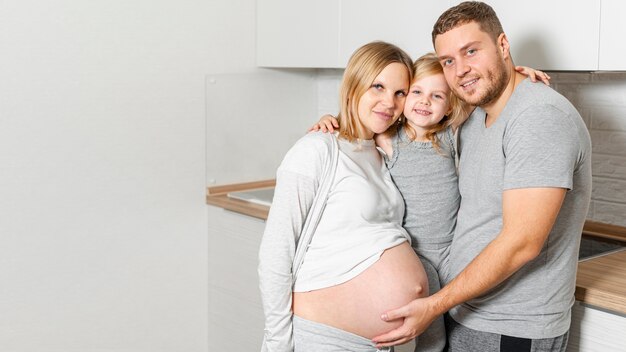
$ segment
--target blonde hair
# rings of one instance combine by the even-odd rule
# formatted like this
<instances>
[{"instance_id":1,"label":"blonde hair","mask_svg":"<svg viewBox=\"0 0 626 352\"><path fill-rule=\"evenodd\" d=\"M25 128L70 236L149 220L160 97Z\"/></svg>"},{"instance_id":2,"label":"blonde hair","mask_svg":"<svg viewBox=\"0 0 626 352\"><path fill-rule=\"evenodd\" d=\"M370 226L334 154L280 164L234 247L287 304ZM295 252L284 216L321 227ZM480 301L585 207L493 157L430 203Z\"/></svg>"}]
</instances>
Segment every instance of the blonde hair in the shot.
<instances>
[{"instance_id":1,"label":"blonde hair","mask_svg":"<svg viewBox=\"0 0 626 352\"><path fill-rule=\"evenodd\" d=\"M446 129L467 115L469 111L469 106L461 100L451 91L448 95L449 113L438 123L426 130L425 136L432 144L439 153L440 149L440 142L437 137L437 133ZM416 60L413 66L413 81L437 74L443 74L443 69L435 53L427 53ZM406 118L402 118L402 123L408 136L411 140L415 139L417 135L416 131L411 127Z\"/></svg>"},{"instance_id":2,"label":"blonde hair","mask_svg":"<svg viewBox=\"0 0 626 352\"><path fill-rule=\"evenodd\" d=\"M357 140L360 123L357 113L357 108L361 98L370 87L373 82L383 69L392 63L400 63L406 66L409 77L409 82L412 82L412 61L409 55L401 49L392 44L380 41L376 41L364 45L355 51L350 58L344 73L340 88L340 95L339 97L340 109L338 116L339 124L339 135L349 141Z\"/></svg>"}]
</instances>

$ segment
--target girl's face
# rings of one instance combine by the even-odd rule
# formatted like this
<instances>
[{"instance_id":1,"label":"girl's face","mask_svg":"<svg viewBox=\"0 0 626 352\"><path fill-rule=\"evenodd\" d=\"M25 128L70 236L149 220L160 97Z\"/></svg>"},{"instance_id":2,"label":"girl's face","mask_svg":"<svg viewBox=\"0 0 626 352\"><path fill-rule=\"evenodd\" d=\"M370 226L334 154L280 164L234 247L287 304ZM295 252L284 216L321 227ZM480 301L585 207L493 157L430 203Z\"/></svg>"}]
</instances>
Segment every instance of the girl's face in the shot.
<instances>
[{"instance_id":1,"label":"girl's face","mask_svg":"<svg viewBox=\"0 0 626 352\"><path fill-rule=\"evenodd\" d=\"M359 138L366 139L372 139L374 135L386 131L397 119L401 113L404 105L409 85L409 73L405 65L398 63L391 63L382 70L365 93L360 98L357 109L357 113L360 124L359 129Z\"/></svg>"},{"instance_id":2,"label":"girl's face","mask_svg":"<svg viewBox=\"0 0 626 352\"><path fill-rule=\"evenodd\" d=\"M431 127L437 124L443 119L446 114L450 113L450 102L449 104L450 89L443 74L433 74L415 80L410 87L404 108L404 114L410 126L414 128L418 136L423 136L426 131Z\"/></svg>"}]
</instances>

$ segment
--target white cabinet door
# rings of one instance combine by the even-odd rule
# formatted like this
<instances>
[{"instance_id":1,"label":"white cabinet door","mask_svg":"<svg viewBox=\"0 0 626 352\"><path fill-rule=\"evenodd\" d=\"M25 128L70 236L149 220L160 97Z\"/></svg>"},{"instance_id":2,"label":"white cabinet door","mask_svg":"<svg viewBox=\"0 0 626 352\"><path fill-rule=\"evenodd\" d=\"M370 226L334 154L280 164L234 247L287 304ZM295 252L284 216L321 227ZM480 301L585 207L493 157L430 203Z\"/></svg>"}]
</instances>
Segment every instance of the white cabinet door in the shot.
<instances>
[{"instance_id":1,"label":"white cabinet door","mask_svg":"<svg viewBox=\"0 0 626 352\"><path fill-rule=\"evenodd\" d=\"M397 45L406 51L414 59L433 50L431 38L432 27L437 19L449 6L449 1L431 1L397 0L386 1L370 0L343 0L341 10L339 63L344 67L354 50L366 43L376 40L386 41Z\"/></svg>"},{"instance_id":2,"label":"white cabinet door","mask_svg":"<svg viewBox=\"0 0 626 352\"><path fill-rule=\"evenodd\" d=\"M408 52L414 59L425 53L433 50L430 34L434 23L440 14L449 7L449 1L433 1L393 0L384 2L372 0L318 0L314 1L292 0L257 0L257 65L265 67L293 67L344 68L354 50L370 41L379 40L392 42Z\"/></svg>"},{"instance_id":3,"label":"white cabinet door","mask_svg":"<svg viewBox=\"0 0 626 352\"><path fill-rule=\"evenodd\" d=\"M265 225L265 221L229 211L213 206L208 206L209 229L208 233L209 239L209 298L209 341L210 351L260 351L263 338L264 320L257 275L258 255L261 239Z\"/></svg>"},{"instance_id":4,"label":"white cabinet door","mask_svg":"<svg viewBox=\"0 0 626 352\"><path fill-rule=\"evenodd\" d=\"M600 0L528 0L522 3L505 0L486 0L495 10L509 39L513 58L516 65L523 65L545 70L598 70L598 60L600 21ZM614 16L620 16L620 12L615 11ZM455 5L461 1L454 1Z\"/></svg>"},{"instance_id":5,"label":"white cabinet door","mask_svg":"<svg viewBox=\"0 0 626 352\"><path fill-rule=\"evenodd\" d=\"M626 42L624 38L625 31L624 14L626 11L626 3L622 0L602 0L601 7L600 47L599 62L599 70L626 70L626 60L624 60L624 54L626 54Z\"/></svg>"},{"instance_id":6,"label":"white cabinet door","mask_svg":"<svg viewBox=\"0 0 626 352\"><path fill-rule=\"evenodd\" d=\"M459 3L458 0L438 1L393 0L384 2L372 0L257 0L257 65L269 67L344 67L354 50L365 43L375 40L389 41L403 48L414 58L433 50L430 35L434 22L449 6ZM600 0L528 0L523 5L505 0L486 0L497 12L511 44L512 55L515 63L545 70L597 70L599 66L600 36ZM619 37L622 31L619 22L626 5L618 0L603 0L602 69L624 69L617 54L626 49Z\"/></svg>"},{"instance_id":7,"label":"white cabinet door","mask_svg":"<svg viewBox=\"0 0 626 352\"><path fill-rule=\"evenodd\" d=\"M258 66L271 67L338 67L339 28L340 0L317 0L313 1L295 0L257 0L257 54L256 61Z\"/></svg>"},{"instance_id":8,"label":"white cabinet door","mask_svg":"<svg viewBox=\"0 0 626 352\"><path fill-rule=\"evenodd\" d=\"M613 313L591 307L582 305L577 301L572 308L572 317L567 352L624 352L626 344L626 316L619 313Z\"/></svg>"}]
</instances>

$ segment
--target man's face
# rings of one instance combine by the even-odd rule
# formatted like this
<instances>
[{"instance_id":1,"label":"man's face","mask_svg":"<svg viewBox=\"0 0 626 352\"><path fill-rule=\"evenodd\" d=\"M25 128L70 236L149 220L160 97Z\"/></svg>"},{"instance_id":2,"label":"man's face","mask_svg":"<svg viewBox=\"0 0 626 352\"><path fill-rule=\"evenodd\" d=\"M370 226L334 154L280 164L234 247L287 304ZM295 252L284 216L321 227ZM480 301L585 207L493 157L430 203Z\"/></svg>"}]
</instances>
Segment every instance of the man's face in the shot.
<instances>
[{"instance_id":1,"label":"man's face","mask_svg":"<svg viewBox=\"0 0 626 352\"><path fill-rule=\"evenodd\" d=\"M504 45L496 45L489 35L481 30L479 24L474 21L455 28L443 34L438 35L435 40L435 50L440 60L447 82L454 93L465 102L475 106L483 106L491 104L500 96L511 77L505 62L505 51L508 58L508 43L502 34L498 39L498 43Z\"/></svg>"}]
</instances>

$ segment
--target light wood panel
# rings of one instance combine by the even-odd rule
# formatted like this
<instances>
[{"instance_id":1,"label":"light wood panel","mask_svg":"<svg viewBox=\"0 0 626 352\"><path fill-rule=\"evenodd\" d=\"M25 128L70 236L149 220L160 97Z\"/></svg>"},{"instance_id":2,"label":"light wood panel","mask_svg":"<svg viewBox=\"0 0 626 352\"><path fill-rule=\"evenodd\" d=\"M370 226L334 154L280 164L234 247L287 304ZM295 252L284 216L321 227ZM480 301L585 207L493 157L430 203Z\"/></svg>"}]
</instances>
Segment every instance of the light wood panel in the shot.
<instances>
[{"instance_id":1,"label":"light wood panel","mask_svg":"<svg viewBox=\"0 0 626 352\"><path fill-rule=\"evenodd\" d=\"M610 239L622 241L626 241L626 227L623 227L615 225L596 222L588 220L585 223L583 230L583 234Z\"/></svg>"},{"instance_id":2,"label":"light wood panel","mask_svg":"<svg viewBox=\"0 0 626 352\"><path fill-rule=\"evenodd\" d=\"M276 182L274 178L269 180L264 180L252 182L224 185L212 186L207 188L207 196L212 195L216 195L225 194L231 192L243 191L248 190L266 188L271 188L275 187Z\"/></svg>"},{"instance_id":3,"label":"light wood panel","mask_svg":"<svg viewBox=\"0 0 626 352\"><path fill-rule=\"evenodd\" d=\"M577 277L576 299L585 303L626 314L626 249L619 252L599 257L588 261L579 262Z\"/></svg>"},{"instance_id":4,"label":"light wood panel","mask_svg":"<svg viewBox=\"0 0 626 352\"><path fill-rule=\"evenodd\" d=\"M254 217L259 219L266 220L269 212L269 207L264 205L254 203L237 199L228 198L227 193L241 191L256 189L273 188L276 183L274 179L253 182L241 183L208 187L207 190L206 200L207 204L214 205L225 209Z\"/></svg>"}]
</instances>

